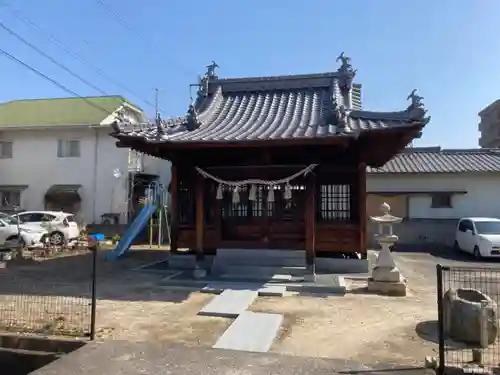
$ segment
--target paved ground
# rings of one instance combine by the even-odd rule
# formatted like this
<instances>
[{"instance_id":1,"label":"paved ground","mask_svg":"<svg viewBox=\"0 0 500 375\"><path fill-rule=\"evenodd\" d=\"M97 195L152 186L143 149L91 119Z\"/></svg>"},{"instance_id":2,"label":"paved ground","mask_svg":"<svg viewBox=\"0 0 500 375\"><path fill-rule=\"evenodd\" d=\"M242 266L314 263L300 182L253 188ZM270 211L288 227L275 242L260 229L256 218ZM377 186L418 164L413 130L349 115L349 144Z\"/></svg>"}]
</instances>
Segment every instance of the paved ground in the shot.
<instances>
[{"instance_id":1,"label":"paved ground","mask_svg":"<svg viewBox=\"0 0 500 375\"><path fill-rule=\"evenodd\" d=\"M436 265L439 264L452 267L450 271L444 271L443 276L443 286L445 290L452 286L462 286L474 288L481 288L494 299L498 299L500 295L500 283L498 283L500 276L500 259L482 260L478 260L466 253L458 252L451 248L437 247L429 247L420 250L414 249L403 249L394 253L397 262L404 275L410 279L412 288L422 291L436 291ZM476 269L473 272L460 269L464 267L472 267Z\"/></svg>"},{"instance_id":2,"label":"paved ground","mask_svg":"<svg viewBox=\"0 0 500 375\"><path fill-rule=\"evenodd\" d=\"M33 375L81 375L85 374L102 375L118 374L123 375L149 374L154 375L161 374L184 375L296 375L367 374L373 373L374 369L352 361L299 357L291 357L274 354L251 353L218 349L199 348L189 348L169 343L135 343L120 341L116 341L103 344L92 344L79 350L71 355L34 372ZM399 375L431 375L433 371L421 369L407 369L381 366L376 369L376 373L382 375L388 374Z\"/></svg>"}]
</instances>

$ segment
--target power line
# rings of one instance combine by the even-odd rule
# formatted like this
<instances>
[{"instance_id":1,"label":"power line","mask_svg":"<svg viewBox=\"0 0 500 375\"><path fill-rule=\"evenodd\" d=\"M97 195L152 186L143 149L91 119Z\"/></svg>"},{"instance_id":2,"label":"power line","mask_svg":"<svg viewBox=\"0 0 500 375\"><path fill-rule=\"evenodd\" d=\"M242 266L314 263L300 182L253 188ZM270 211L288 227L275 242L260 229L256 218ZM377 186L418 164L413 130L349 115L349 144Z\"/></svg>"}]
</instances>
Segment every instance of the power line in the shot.
<instances>
[{"instance_id":1,"label":"power line","mask_svg":"<svg viewBox=\"0 0 500 375\"><path fill-rule=\"evenodd\" d=\"M124 27L134 34L140 39L141 39L153 49L162 54L162 50L155 44L149 39L144 37L134 26L129 23L125 21L124 17L114 10L109 6L108 6L104 0L94 0L98 4L117 21ZM171 61L187 75L192 76L192 72L187 69L176 62L172 58ZM167 56L171 56L171 53L168 53Z\"/></svg>"},{"instance_id":2,"label":"power line","mask_svg":"<svg viewBox=\"0 0 500 375\"><path fill-rule=\"evenodd\" d=\"M8 27L2 22L0 20L0 27L6 31L24 44L26 45L62 69L88 86L99 92L103 95L108 96L108 94L104 91L68 68L64 65L60 63L55 59L28 41L20 35Z\"/></svg>"},{"instance_id":3,"label":"power line","mask_svg":"<svg viewBox=\"0 0 500 375\"><path fill-rule=\"evenodd\" d=\"M109 115L114 113L96 104L84 97L78 94L74 91L41 72L35 68L6 51L0 48L0 54L1 54L20 65L31 71L46 80L50 82L71 95L79 98L83 100L88 104L93 107L102 111Z\"/></svg>"},{"instance_id":4,"label":"power line","mask_svg":"<svg viewBox=\"0 0 500 375\"><path fill-rule=\"evenodd\" d=\"M11 7L10 12L14 17L26 25L39 32L44 33L49 40L75 59L78 60L89 67L102 77L131 94L145 104L155 109L155 104L143 98L131 89L112 77L104 71L76 52L72 50L66 45L52 34L43 29L25 15L24 15L18 10L14 10L9 4L4 1L0 3L6 7Z\"/></svg>"}]
</instances>

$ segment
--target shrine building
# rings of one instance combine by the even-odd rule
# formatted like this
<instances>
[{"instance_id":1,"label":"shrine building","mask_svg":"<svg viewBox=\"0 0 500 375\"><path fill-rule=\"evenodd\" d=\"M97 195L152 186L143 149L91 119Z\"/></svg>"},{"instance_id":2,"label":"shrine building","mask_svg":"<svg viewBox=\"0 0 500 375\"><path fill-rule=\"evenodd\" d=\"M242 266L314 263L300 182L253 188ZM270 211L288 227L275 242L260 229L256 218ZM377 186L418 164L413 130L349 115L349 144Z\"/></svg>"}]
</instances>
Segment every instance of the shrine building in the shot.
<instances>
[{"instance_id":1,"label":"shrine building","mask_svg":"<svg viewBox=\"0 0 500 375\"><path fill-rule=\"evenodd\" d=\"M355 73L349 58L342 53L339 57L340 66L335 72L264 77L221 78L216 74L217 64L211 64L198 84L197 94L185 116L158 121L140 127L130 125L119 119L113 126L112 136L118 139L117 145L171 161L171 250L189 248L194 250L200 259L218 249L255 249L257 257L260 249L305 249L307 266L313 267L315 257L328 257L336 253L359 253L365 258L367 253L366 167L381 167L420 135L423 128L429 121L420 96L413 90L407 99L410 103L400 111L378 112L359 109L359 98L353 96Z\"/></svg>"}]
</instances>

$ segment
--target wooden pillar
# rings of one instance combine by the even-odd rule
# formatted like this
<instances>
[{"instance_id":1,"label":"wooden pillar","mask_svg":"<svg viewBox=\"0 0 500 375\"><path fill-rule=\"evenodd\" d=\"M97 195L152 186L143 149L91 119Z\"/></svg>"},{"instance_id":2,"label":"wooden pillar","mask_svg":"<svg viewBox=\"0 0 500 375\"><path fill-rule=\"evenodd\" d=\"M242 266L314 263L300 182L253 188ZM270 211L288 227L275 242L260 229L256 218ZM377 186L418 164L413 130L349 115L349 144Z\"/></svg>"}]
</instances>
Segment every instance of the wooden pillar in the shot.
<instances>
[{"instance_id":1,"label":"wooden pillar","mask_svg":"<svg viewBox=\"0 0 500 375\"><path fill-rule=\"evenodd\" d=\"M358 210L360 238L359 241L360 247L360 251L363 259L367 259L367 210L366 203L367 199L366 192L366 163L360 163L358 170Z\"/></svg>"},{"instance_id":2,"label":"wooden pillar","mask_svg":"<svg viewBox=\"0 0 500 375\"><path fill-rule=\"evenodd\" d=\"M314 174L310 173L307 177L306 187L305 218L305 237L306 259L306 265L309 273L315 273L315 246L316 224L316 186Z\"/></svg>"},{"instance_id":3,"label":"wooden pillar","mask_svg":"<svg viewBox=\"0 0 500 375\"><path fill-rule=\"evenodd\" d=\"M171 236L170 251L175 253L178 249L178 234L179 212L179 203L178 205L179 197L179 190L178 169L176 165L172 162L171 169L170 197L170 214Z\"/></svg>"},{"instance_id":4,"label":"wooden pillar","mask_svg":"<svg viewBox=\"0 0 500 375\"><path fill-rule=\"evenodd\" d=\"M217 200L215 195L212 197L210 197L211 201L214 205L214 223L216 235L216 242L219 246L222 239L222 206L223 200L218 199ZM214 188L213 194L217 194L218 185L215 185L215 190ZM223 196L224 198L224 193Z\"/></svg>"},{"instance_id":5,"label":"wooden pillar","mask_svg":"<svg viewBox=\"0 0 500 375\"><path fill-rule=\"evenodd\" d=\"M204 230L205 232L204 223L205 223L204 216L204 181L203 177L196 173L195 183L196 185L195 189L196 193L196 201L195 208L196 220L195 218L196 226L196 257L198 261L204 259L203 247L204 249Z\"/></svg>"}]
</instances>

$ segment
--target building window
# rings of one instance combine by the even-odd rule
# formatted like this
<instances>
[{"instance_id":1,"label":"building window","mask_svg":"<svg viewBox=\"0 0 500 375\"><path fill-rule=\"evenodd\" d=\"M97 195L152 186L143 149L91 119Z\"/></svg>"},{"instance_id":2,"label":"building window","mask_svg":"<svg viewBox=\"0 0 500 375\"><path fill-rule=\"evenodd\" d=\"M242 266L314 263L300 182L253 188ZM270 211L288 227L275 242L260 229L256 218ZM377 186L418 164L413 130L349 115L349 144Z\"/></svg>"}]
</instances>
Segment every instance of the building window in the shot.
<instances>
[{"instance_id":1,"label":"building window","mask_svg":"<svg viewBox=\"0 0 500 375\"><path fill-rule=\"evenodd\" d=\"M432 199L431 204L431 208L452 208L452 194L448 193L434 193L436 194L432 194L431 199Z\"/></svg>"},{"instance_id":2,"label":"building window","mask_svg":"<svg viewBox=\"0 0 500 375\"><path fill-rule=\"evenodd\" d=\"M352 189L350 184L344 184L330 185L319 185L319 196L316 202L317 206L317 212L318 216L317 219L323 221L351 221L351 193Z\"/></svg>"},{"instance_id":3,"label":"building window","mask_svg":"<svg viewBox=\"0 0 500 375\"><path fill-rule=\"evenodd\" d=\"M6 159L8 158L12 158L13 152L13 143L11 142L1 141L0 144L0 158Z\"/></svg>"},{"instance_id":4,"label":"building window","mask_svg":"<svg viewBox=\"0 0 500 375\"><path fill-rule=\"evenodd\" d=\"M0 191L0 201L1 199L0 207L20 207L21 203L21 193L20 191L10 190L6 190L4 191Z\"/></svg>"},{"instance_id":5,"label":"building window","mask_svg":"<svg viewBox=\"0 0 500 375\"><path fill-rule=\"evenodd\" d=\"M80 157L80 141L78 140L58 140L58 142L57 153L58 157Z\"/></svg>"}]
</instances>

